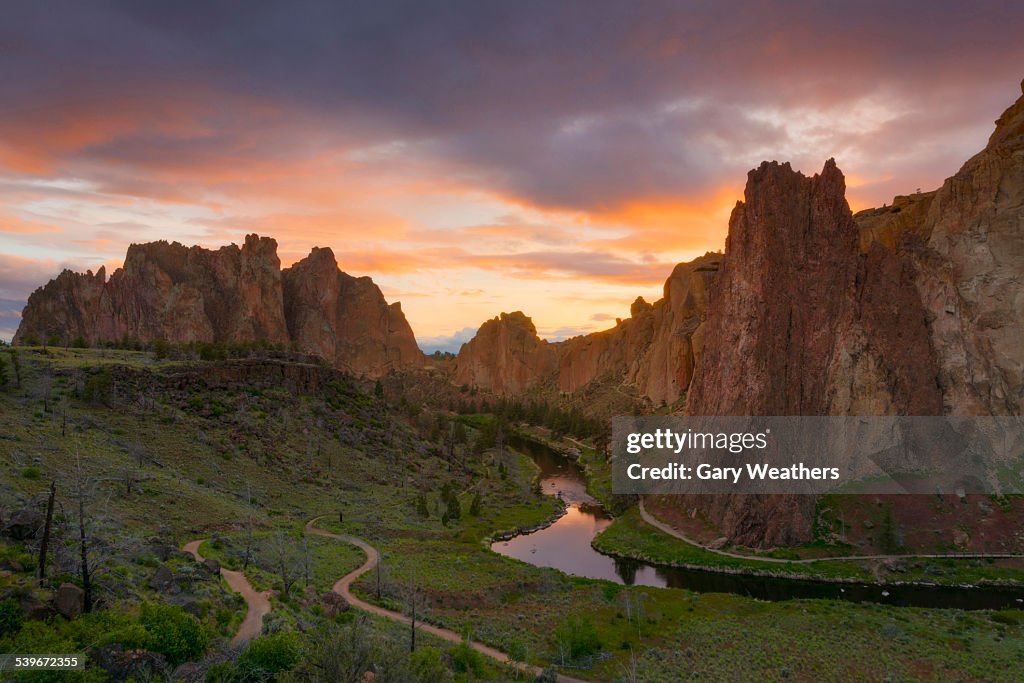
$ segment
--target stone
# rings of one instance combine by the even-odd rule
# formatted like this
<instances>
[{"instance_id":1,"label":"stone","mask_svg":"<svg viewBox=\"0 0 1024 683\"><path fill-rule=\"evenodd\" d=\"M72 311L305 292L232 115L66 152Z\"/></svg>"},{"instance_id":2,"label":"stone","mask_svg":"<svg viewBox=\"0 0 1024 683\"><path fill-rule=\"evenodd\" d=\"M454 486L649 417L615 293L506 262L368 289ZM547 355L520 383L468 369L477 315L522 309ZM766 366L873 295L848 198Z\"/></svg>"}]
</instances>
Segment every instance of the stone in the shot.
<instances>
[{"instance_id":1,"label":"stone","mask_svg":"<svg viewBox=\"0 0 1024 683\"><path fill-rule=\"evenodd\" d=\"M326 617L331 619L348 610L350 606L344 597L332 591L322 593L320 601Z\"/></svg>"},{"instance_id":2,"label":"stone","mask_svg":"<svg viewBox=\"0 0 1024 683\"><path fill-rule=\"evenodd\" d=\"M36 538L37 534L40 533L45 522L44 515L38 510L32 507L26 507L14 513L10 518L4 528L6 534L14 540L27 540Z\"/></svg>"},{"instance_id":3,"label":"stone","mask_svg":"<svg viewBox=\"0 0 1024 683\"><path fill-rule=\"evenodd\" d=\"M83 589L71 583L62 583L59 587L54 598L54 606L58 613L70 620L77 619L82 613L84 609L84 604L85 594Z\"/></svg>"},{"instance_id":4,"label":"stone","mask_svg":"<svg viewBox=\"0 0 1024 683\"><path fill-rule=\"evenodd\" d=\"M723 536L715 539L706 545L707 548L713 550L718 550L722 548L728 544L729 540L728 538Z\"/></svg>"},{"instance_id":5,"label":"stone","mask_svg":"<svg viewBox=\"0 0 1024 683\"><path fill-rule=\"evenodd\" d=\"M151 588L159 592L168 592L175 584L175 578L173 572L165 565L159 565L155 571L149 582Z\"/></svg>"},{"instance_id":6,"label":"stone","mask_svg":"<svg viewBox=\"0 0 1024 683\"><path fill-rule=\"evenodd\" d=\"M217 560L209 558L205 558L202 564L211 574L216 575L220 573L221 569L221 565Z\"/></svg>"}]
</instances>

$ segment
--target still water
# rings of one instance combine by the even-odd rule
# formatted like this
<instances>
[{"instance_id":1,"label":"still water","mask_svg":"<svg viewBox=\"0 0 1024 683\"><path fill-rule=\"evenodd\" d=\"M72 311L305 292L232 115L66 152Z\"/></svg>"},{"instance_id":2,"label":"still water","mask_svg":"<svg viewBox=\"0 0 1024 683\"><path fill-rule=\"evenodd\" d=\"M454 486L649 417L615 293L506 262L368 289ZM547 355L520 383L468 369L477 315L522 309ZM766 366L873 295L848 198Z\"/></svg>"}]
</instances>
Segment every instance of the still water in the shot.
<instances>
[{"instance_id":1,"label":"still water","mask_svg":"<svg viewBox=\"0 0 1024 683\"><path fill-rule=\"evenodd\" d=\"M545 494L561 496L569 505L566 515L547 528L492 544L492 550L537 566L551 567L573 575L608 580L623 584L687 589L702 592L728 592L771 601L801 598L826 598L904 606L974 609L1024 608L1024 590L989 587L972 588L859 584L844 584L731 574L660 566L634 560L623 560L604 555L591 548L591 540L611 523L610 518L585 491L586 481L582 470L574 463L543 444L522 438L509 439L510 446L530 456L541 470L540 483Z\"/></svg>"}]
</instances>

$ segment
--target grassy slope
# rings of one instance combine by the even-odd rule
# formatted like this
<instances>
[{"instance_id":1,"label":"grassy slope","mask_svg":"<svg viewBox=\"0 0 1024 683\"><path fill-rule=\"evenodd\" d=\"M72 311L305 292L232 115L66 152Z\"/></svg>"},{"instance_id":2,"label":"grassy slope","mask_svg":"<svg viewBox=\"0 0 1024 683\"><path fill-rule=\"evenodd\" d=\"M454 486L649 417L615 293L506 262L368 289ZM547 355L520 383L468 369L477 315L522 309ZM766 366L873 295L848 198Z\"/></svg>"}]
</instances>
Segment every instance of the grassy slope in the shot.
<instances>
[{"instance_id":1,"label":"grassy slope","mask_svg":"<svg viewBox=\"0 0 1024 683\"><path fill-rule=\"evenodd\" d=\"M56 357L25 359L26 387L0 393L0 492L6 511L56 478L63 492L73 485L68 466L79 455L88 474L98 480L106 525L130 546L154 535L178 543L217 532L224 538L221 559L230 563L249 515L254 515L261 535L296 529L310 517L328 513L331 527L366 538L384 553L382 602L401 609L404 594L413 584L430 596L427 618L543 664L559 657L553 633L570 616L583 615L596 625L606 658L586 675L606 681L622 675L634 652L638 669L651 680L671 680L692 674L712 679L813 680L908 678L1011 680L1024 662L1024 631L1016 615L891 608L816 601L763 603L740 597L651 588L625 588L604 582L575 579L491 553L481 541L495 530L535 523L550 516L556 502L532 494L533 463L507 453L508 480L498 478L494 452L473 461L470 474L450 473L445 462L416 451L422 444L401 421L379 411L366 396L352 394L329 405L319 398L294 397L279 389L235 392L188 387L143 406L125 385L111 408L68 397L70 420L67 436L60 437L60 412L42 413L38 389L40 363L52 360L73 372L54 379L54 396L72 390L75 370L112 362L155 367L147 354L59 352ZM359 554L344 546L330 549L328 539L315 539L316 591L360 562ZM448 528L440 524L439 491L444 481L452 481L460 495L463 519ZM287 628L319 618L303 600L277 601ZM152 571L152 563L131 561L125 581L142 587ZM366 599L376 599L376 578L371 572L355 588ZM486 505L479 518L468 515L471 498L479 490ZM276 577L257 568L249 576L259 586L276 584ZM416 496L427 495L429 519L416 514ZM164 466L136 463L139 448ZM123 485L126 470L138 480L130 494ZM22 476L32 466L40 471L37 479ZM344 525L333 516L344 512Z\"/></svg>"}]
</instances>

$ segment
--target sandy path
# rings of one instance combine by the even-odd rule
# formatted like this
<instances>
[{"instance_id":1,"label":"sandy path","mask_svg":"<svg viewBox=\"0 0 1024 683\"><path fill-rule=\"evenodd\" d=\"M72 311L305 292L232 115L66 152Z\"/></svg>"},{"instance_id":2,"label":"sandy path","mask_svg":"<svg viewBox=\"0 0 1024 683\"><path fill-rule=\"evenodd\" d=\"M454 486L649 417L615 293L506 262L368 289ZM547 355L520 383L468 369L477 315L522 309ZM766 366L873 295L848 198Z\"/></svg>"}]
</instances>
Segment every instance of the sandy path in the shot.
<instances>
[{"instance_id":1,"label":"sandy path","mask_svg":"<svg viewBox=\"0 0 1024 683\"><path fill-rule=\"evenodd\" d=\"M264 615L271 611L271 606L269 600L270 591L258 592L252 587L242 572L226 569L222 567L220 573L232 590L242 596L248 607L247 614L231 642L236 645L247 641L260 634ZM182 549L194 556L199 563L205 559L199 554L199 548L204 539L200 539L189 542Z\"/></svg>"},{"instance_id":2,"label":"sandy path","mask_svg":"<svg viewBox=\"0 0 1024 683\"><path fill-rule=\"evenodd\" d=\"M867 560L892 560L920 558L925 559L1024 559L1024 554L1002 553L958 553L936 554L890 554L817 557L805 559L786 559L736 553L707 547L651 515L645 508L643 496L639 502L639 511L643 521L665 533L708 552L728 557L769 563L790 564L810 564L816 562L842 560L852 561Z\"/></svg>"},{"instance_id":3,"label":"sandy path","mask_svg":"<svg viewBox=\"0 0 1024 683\"><path fill-rule=\"evenodd\" d=\"M333 586L333 591L346 599L350 605L379 616L408 625L412 622L408 616L366 602L352 594L350 589L353 582L377 566L380 556L378 551L366 542L354 536L335 534L319 528L314 525L320 518L315 518L306 524L306 532L339 540L358 546L367 555L367 559L362 566L339 579ZM508 655L496 649L475 641L470 641L470 645L473 649L498 662L510 665L520 670L535 676L542 672L541 668L524 663L512 661ZM463 639L461 635L453 631L422 622L417 622L417 628L452 643L460 643ZM563 683L587 683L587 682L558 673L558 682Z\"/></svg>"}]
</instances>

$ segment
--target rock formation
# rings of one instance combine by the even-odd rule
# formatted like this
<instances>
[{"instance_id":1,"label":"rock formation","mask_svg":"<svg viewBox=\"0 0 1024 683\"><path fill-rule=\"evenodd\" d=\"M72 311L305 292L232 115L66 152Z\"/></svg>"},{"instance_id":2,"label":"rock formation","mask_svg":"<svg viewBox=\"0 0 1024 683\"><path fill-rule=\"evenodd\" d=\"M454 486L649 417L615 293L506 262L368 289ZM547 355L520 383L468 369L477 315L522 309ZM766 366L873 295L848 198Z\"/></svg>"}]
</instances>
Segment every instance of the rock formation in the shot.
<instances>
[{"instance_id":1,"label":"rock formation","mask_svg":"<svg viewBox=\"0 0 1024 683\"><path fill-rule=\"evenodd\" d=\"M289 333L302 350L320 356L338 368L372 376L380 376L391 370L421 365L423 356L416 343L413 332L403 314L399 302L388 305L379 289L369 277L356 278L339 270L333 252L328 248L314 248L309 256L283 271L284 295L284 312Z\"/></svg>"},{"instance_id":2,"label":"rock formation","mask_svg":"<svg viewBox=\"0 0 1024 683\"><path fill-rule=\"evenodd\" d=\"M562 342L548 343L538 337L532 321L520 312L502 315L485 323L472 340L463 346L456 361L454 381L498 393L513 395L538 386L554 386L562 393L572 394L582 391L592 383L609 378L635 395L646 398L655 405L675 403L688 388L700 349L700 330L707 306L709 284L718 268L721 254L709 253L693 261L677 265L664 285L664 297L651 305L640 297L632 304L630 318L620 321L611 329L577 337Z\"/></svg>"},{"instance_id":3,"label":"rock formation","mask_svg":"<svg viewBox=\"0 0 1024 683\"><path fill-rule=\"evenodd\" d=\"M557 359L553 345L539 338L532 320L519 311L511 313L505 313L484 323L472 340L463 345L456 359L453 380L457 384L465 384L501 394L520 394L550 377L557 367Z\"/></svg>"},{"instance_id":4,"label":"rock formation","mask_svg":"<svg viewBox=\"0 0 1024 683\"><path fill-rule=\"evenodd\" d=\"M936 191L896 197L892 205L852 215L846 201L844 177L831 159L820 174L808 179L785 164L767 163L749 173L745 196L731 215L726 252L679 266L666 284L665 298L651 306L641 299L634 303L631 317L610 330L546 346L543 363L521 362L514 386L481 381L491 370L486 359L502 357L498 348L462 367L461 381L511 393L539 383L553 361L557 366L559 390L572 394L603 376L612 376L656 404L686 395L685 412L696 415L903 415L962 414L1020 415L1024 406L1024 202L1024 96L998 118L988 145ZM669 498L652 503L700 509L732 542L760 546L810 541L815 500L807 496L713 496L694 500Z\"/></svg>"},{"instance_id":5,"label":"rock formation","mask_svg":"<svg viewBox=\"0 0 1024 683\"><path fill-rule=\"evenodd\" d=\"M337 368L374 377L392 370L420 366L423 358L398 303L389 306L370 278L355 278L340 271L330 249L314 249L310 256L282 272L275 239L249 234L241 248L233 244L213 251L164 241L130 246L123 266L107 280L104 267L96 273L77 274L67 270L29 296L14 343L44 342L55 337L66 344L80 338L91 345L128 338L145 341L240 343L258 341L295 347L320 356Z\"/></svg>"}]
</instances>

